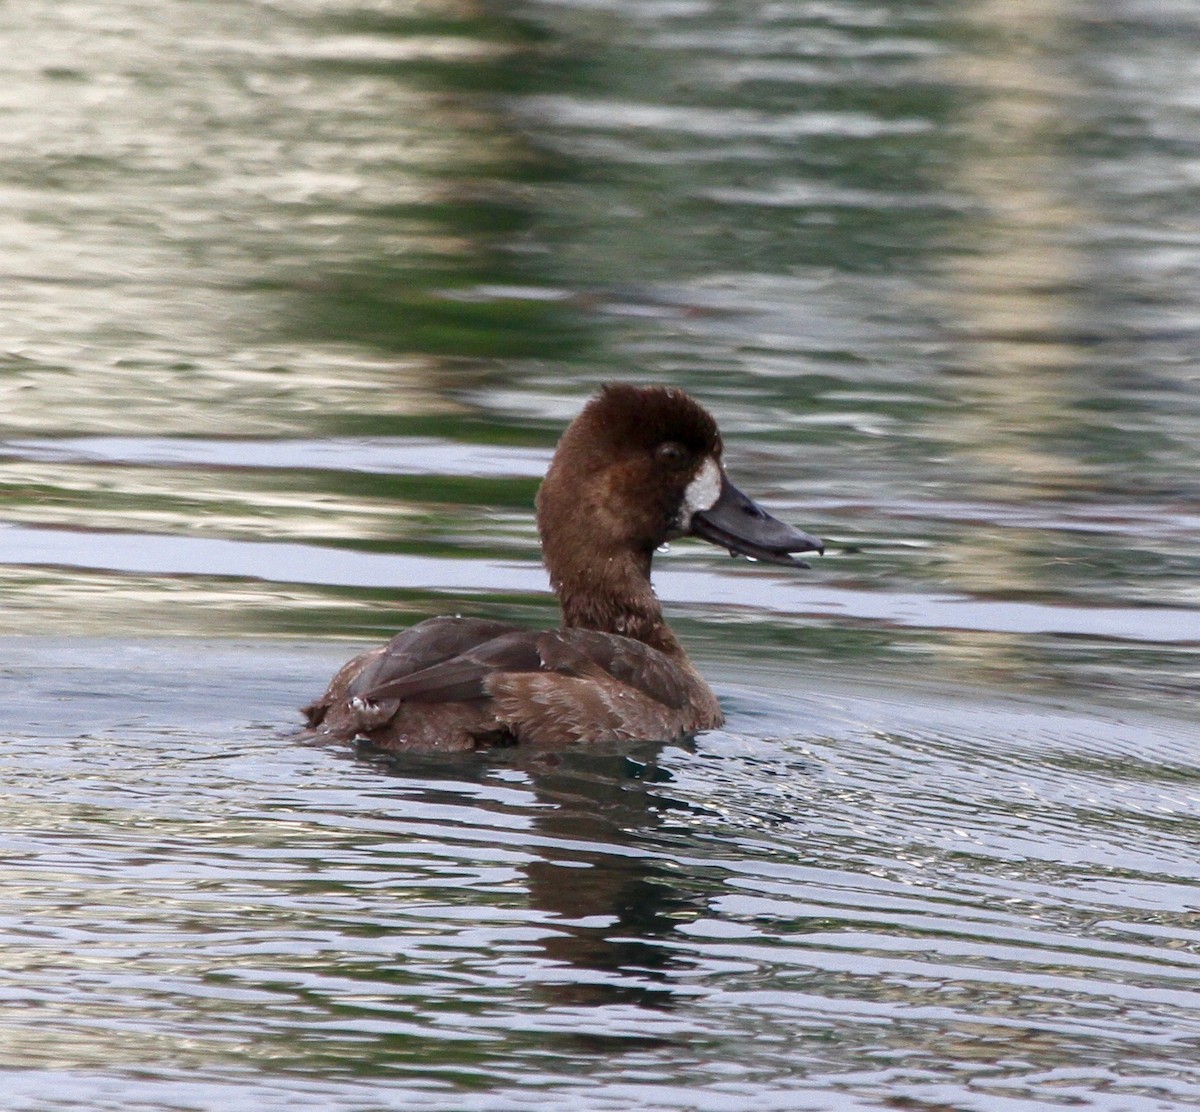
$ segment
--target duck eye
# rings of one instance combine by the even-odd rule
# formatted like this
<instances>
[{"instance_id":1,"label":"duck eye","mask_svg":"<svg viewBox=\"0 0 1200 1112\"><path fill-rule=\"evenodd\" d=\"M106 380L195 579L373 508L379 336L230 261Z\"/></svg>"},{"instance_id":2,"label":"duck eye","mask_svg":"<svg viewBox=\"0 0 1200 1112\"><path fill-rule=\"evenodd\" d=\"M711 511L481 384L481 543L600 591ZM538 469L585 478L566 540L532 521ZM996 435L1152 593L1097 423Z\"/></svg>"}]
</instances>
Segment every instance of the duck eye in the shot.
<instances>
[{"instance_id":1,"label":"duck eye","mask_svg":"<svg viewBox=\"0 0 1200 1112\"><path fill-rule=\"evenodd\" d=\"M668 441L659 445L656 450L656 459L662 464L670 468L675 469L685 465L689 462L689 454L686 448L677 442Z\"/></svg>"}]
</instances>

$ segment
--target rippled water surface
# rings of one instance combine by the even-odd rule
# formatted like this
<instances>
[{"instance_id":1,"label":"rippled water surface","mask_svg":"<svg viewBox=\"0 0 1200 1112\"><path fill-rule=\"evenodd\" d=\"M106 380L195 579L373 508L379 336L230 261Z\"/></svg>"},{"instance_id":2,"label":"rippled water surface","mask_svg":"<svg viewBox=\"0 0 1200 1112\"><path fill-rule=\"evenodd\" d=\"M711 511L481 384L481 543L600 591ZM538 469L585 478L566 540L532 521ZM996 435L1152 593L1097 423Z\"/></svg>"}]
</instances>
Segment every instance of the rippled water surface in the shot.
<instances>
[{"instance_id":1,"label":"rippled water surface","mask_svg":"<svg viewBox=\"0 0 1200 1112\"><path fill-rule=\"evenodd\" d=\"M528 2L30 0L0 9L0 714L0 1103L11 1109L753 1109L1175 1109L1200 1105L1200 713L1200 221L1200 20L1190 4L987 0L954 9L925 3ZM807 574L754 567L688 542L657 558L655 582L674 623L723 699L729 723L691 746L385 762L292 737L299 706L353 650L422 617L453 610L547 625L557 618L537 556L531 501L559 430L599 382L615 378L686 385L719 415L734 477L778 514L828 539L829 555Z\"/></svg>"}]
</instances>

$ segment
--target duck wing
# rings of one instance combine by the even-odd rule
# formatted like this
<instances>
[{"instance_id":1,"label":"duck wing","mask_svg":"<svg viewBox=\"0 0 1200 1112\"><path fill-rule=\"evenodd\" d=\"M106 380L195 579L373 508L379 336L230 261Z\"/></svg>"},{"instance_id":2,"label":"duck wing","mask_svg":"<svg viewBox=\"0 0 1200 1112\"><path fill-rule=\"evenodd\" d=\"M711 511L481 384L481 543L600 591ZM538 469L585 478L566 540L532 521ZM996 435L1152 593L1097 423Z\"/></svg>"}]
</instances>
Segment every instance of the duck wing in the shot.
<instances>
[{"instance_id":1,"label":"duck wing","mask_svg":"<svg viewBox=\"0 0 1200 1112\"><path fill-rule=\"evenodd\" d=\"M583 629L564 629L541 634L539 638L539 650L545 671L583 678L612 679L637 691L654 702L673 709L683 708L694 694L690 671L662 652L633 638Z\"/></svg>"},{"instance_id":2,"label":"duck wing","mask_svg":"<svg viewBox=\"0 0 1200 1112\"><path fill-rule=\"evenodd\" d=\"M397 683L445 662L453 661L481 646L488 645L507 635L520 635L521 631L507 623L474 618L440 617L422 622L395 636L382 650L379 655L357 671L346 687L346 697L368 699L375 702L379 697L374 692L388 684Z\"/></svg>"},{"instance_id":3,"label":"duck wing","mask_svg":"<svg viewBox=\"0 0 1200 1112\"><path fill-rule=\"evenodd\" d=\"M660 705L676 710L683 707L693 693L691 677L679 664L658 650L632 638L582 629L571 629L537 632L505 628L502 634L468 648L451 659L443 659L419 670L383 676L380 669L365 670L351 686L348 694L368 702L443 702L485 699L492 695L498 677L534 673L625 685Z\"/></svg>"},{"instance_id":4,"label":"duck wing","mask_svg":"<svg viewBox=\"0 0 1200 1112\"><path fill-rule=\"evenodd\" d=\"M348 696L372 703L396 701L432 703L469 701L489 697L484 681L498 673L537 671L541 664L537 648L538 633L503 626L501 633L480 643L465 647L463 651L418 670L386 675L377 670L365 671L350 687Z\"/></svg>"},{"instance_id":5,"label":"duck wing","mask_svg":"<svg viewBox=\"0 0 1200 1112\"><path fill-rule=\"evenodd\" d=\"M388 644L355 657L338 671L321 697L302 709L312 728L325 723L330 710L356 699L363 699L365 692L430 668L444 661L455 659L471 649L512 631L516 628L505 623L472 618L439 617L424 621L396 635Z\"/></svg>"}]
</instances>

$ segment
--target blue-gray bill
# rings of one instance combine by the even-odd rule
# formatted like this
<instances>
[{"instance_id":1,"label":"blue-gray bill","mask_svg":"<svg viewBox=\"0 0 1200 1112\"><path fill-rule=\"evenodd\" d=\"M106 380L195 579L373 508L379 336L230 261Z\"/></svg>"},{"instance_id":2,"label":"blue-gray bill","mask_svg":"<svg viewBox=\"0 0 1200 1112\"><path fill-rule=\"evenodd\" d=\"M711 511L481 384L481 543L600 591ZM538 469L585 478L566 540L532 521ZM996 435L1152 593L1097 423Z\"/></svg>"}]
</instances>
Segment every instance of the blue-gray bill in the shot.
<instances>
[{"instance_id":1,"label":"blue-gray bill","mask_svg":"<svg viewBox=\"0 0 1200 1112\"><path fill-rule=\"evenodd\" d=\"M717 501L708 509L694 513L690 525L690 534L725 548L733 555L742 555L757 561L806 568L811 565L791 555L800 552L824 553L824 545L820 539L803 532L772 516L734 486L722 471L721 489Z\"/></svg>"}]
</instances>

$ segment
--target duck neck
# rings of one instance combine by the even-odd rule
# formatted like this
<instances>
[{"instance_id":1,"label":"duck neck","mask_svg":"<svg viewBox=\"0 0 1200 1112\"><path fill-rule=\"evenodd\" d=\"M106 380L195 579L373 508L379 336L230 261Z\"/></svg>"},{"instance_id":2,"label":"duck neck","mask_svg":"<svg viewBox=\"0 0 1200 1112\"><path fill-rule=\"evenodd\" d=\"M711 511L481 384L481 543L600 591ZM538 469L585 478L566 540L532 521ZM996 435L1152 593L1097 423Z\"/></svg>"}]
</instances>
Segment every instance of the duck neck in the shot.
<instances>
[{"instance_id":1,"label":"duck neck","mask_svg":"<svg viewBox=\"0 0 1200 1112\"><path fill-rule=\"evenodd\" d=\"M553 587L560 599L565 627L586 629L633 638L671 656L686 658L685 652L665 621L662 609L650 582L651 552L621 552L605 555L590 551L585 559L554 559L547 552L547 566Z\"/></svg>"}]
</instances>

